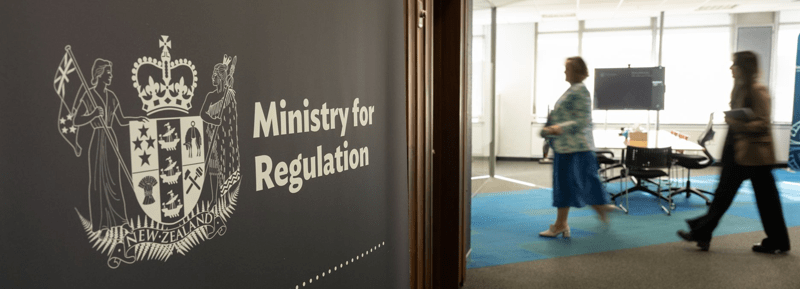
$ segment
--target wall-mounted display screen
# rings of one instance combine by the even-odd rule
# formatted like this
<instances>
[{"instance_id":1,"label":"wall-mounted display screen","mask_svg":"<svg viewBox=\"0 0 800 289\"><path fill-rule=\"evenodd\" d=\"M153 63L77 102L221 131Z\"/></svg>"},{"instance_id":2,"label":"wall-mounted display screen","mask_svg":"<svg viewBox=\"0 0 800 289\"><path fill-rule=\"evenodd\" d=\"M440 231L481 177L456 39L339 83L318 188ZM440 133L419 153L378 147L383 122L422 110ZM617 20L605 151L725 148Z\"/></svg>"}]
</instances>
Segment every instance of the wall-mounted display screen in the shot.
<instances>
[{"instance_id":1,"label":"wall-mounted display screen","mask_svg":"<svg viewBox=\"0 0 800 289\"><path fill-rule=\"evenodd\" d=\"M664 85L665 67L645 67L643 68L611 68L595 69L594 102L594 109L603 110L664 110Z\"/></svg>"}]
</instances>

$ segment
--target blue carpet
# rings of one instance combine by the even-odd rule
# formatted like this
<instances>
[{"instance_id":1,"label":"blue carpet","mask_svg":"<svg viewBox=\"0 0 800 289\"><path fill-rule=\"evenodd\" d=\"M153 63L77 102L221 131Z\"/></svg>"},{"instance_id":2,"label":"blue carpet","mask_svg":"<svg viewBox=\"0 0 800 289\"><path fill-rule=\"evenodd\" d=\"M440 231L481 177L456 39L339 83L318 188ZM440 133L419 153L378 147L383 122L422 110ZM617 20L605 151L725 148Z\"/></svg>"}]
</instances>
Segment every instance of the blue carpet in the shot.
<instances>
[{"instance_id":1,"label":"blue carpet","mask_svg":"<svg viewBox=\"0 0 800 289\"><path fill-rule=\"evenodd\" d=\"M533 189L512 192L481 194L472 199L471 246L472 251L468 260L467 269L560 257L608 251L680 241L675 232L680 229L688 229L685 220L704 214L707 208L704 200L696 196L677 195L673 199L677 207L668 217L658 205L658 199L648 194L636 191L629 196L630 213L613 212L611 226L604 226L598 221L595 212L588 207L570 209L569 222L572 237L568 239L539 237L538 233L547 229L556 219L556 210L552 205L552 189ZM763 230L750 181L745 181L739 190L733 204L721 221L714 236ZM780 192L784 216L788 226L800 226L800 217L796 214L800 209L800 173L794 173L783 170L773 170ZM692 186L713 192L716 187L718 175L692 177ZM607 188L609 192L615 193L620 191L619 183L612 183ZM683 184L684 179L676 179L676 184ZM624 202L624 196L617 200Z\"/></svg>"}]
</instances>

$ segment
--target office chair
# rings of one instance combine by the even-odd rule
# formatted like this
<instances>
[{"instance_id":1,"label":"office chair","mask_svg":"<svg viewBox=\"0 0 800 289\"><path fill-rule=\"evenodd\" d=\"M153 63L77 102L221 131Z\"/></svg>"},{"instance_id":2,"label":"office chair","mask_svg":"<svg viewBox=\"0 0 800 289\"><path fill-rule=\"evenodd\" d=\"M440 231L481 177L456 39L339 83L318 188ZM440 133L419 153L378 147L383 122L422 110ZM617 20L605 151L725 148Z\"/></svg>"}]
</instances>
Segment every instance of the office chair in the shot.
<instances>
[{"instance_id":1,"label":"office chair","mask_svg":"<svg viewBox=\"0 0 800 289\"><path fill-rule=\"evenodd\" d=\"M661 193L661 181L654 182L659 187L654 191L641 183L645 180L658 179L665 177L670 178L670 171L672 163L672 151L671 147L661 148L645 148L641 147L627 146L624 159L621 175L626 178L635 178L636 184L634 187L628 188L624 191L612 196L612 200L616 203L616 199L625 194L626 204L623 208L622 204L617 205L627 214L629 210L629 194L633 191L643 191L657 197L659 205L668 215L671 215L671 210L674 206L670 198L664 197ZM661 204L662 199L668 203L668 208Z\"/></svg>"},{"instance_id":2,"label":"office chair","mask_svg":"<svg viewBox=\"0 0 800 289\"><path fill-rule=\"evenodd\" d=\"M599 167L600 168L598 172L600 176L603 183L607 183L614 180L623 178L621 175L614 176L610 178L608 176L608 172L614 169L622 167L622 163L620 160L614 159L614 153L610 150L595 150L595 152Z\"/></svg>"},{"instance_id":3,"label":"office chair","mask_svg":"<svg viewBox=\"0 0 800 289\"><path fill-rule=\"evenodd\" d=\"M691 187L691 169L701 169L711 166L715 161L714 157L708 151L705 144L714 138L715 133L713 129L713 113L711 113L709 122L705 130L699 137L697 142L703 149L704 155L695 155L679 154L673 155L677 165L687 169L687 177L686 186L678 189L677 191L671 193L669 197L685 193L687 199L691 194L695 194L701 197L705 200L707 205L712 204L709 198L702 194L715 195L711 192L700 189Z\"/></svg>"}]
</instances>

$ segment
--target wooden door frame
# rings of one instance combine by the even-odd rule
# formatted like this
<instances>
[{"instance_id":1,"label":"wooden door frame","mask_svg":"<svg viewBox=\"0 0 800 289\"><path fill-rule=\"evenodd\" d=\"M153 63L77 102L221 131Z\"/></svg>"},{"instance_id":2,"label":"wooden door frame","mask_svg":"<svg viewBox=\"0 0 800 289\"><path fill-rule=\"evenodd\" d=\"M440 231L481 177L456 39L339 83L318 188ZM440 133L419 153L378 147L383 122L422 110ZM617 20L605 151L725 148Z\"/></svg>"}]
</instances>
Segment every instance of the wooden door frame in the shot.
<instances>
[{"instance_id":1,"label":"wooden door frame","mask_svg":"<svg viewBox=\"0 0 800 289\"><path fill-rule=\"evenodd\" d=\"M430 228L431 160L431 128L430 124L431 116L430 104L431 94L431 47L432 35L431 31L432 23L428 13L432 13L432 0L404 0L406 57L406 90L407 94L406 105L407 150L408 164L409 256L410 288L431 288L432 273L431 268ZM419 26L421 19L423 27Z\"/></svg>"},{"instance_id":2,"label":"wooden door frame","mask_svg":"<svg viewBox=\"0 0 800 289\"><path fill-rule=\"evenodd\" d=\"M470 228L470 166L471 156L467 142L470 127L469 94L469 59L468 54L471 35L471 0L406 0L404 4L405 18L407 97L407 141L409 188L409 252L410 288L459 288L466 278L466 261Z\"/></svg>"}]
</instances>

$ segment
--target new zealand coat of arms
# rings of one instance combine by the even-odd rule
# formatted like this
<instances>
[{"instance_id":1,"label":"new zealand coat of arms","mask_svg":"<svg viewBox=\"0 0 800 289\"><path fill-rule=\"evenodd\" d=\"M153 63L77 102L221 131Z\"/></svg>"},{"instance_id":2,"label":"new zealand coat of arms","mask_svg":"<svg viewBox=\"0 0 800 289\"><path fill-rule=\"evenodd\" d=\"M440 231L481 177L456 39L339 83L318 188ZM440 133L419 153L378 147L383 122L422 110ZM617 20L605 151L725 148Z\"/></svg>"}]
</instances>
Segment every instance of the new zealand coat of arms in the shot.
<instances>
[{"instance_id":1,"label":"new zealand coat of arms","mask_svg":"<svg viewBox=\"0 0 800 289\"><path fill-rule=\"evenodd\" d=\"M233 83L237 58L224 55L210 73L215 88L206 94L200 111L193 111L192 102L198 82L198 73L193 63L185 59L173 59L171 55L172 43L168 36L162 36L158 43L162 53L159 58L141 57L132 66L133 93L140 99L145 116L130 116L123 114L118 96L111 87L113 76L113 62L102 58L95 59L88 75L83 74L71 49L68 45L54 77L54 88L61 102L57 128L78 158L84 155L88 162L88 208L75 209L93 248L108 256L107 265L113 268L143 260L166 260L176 253L185 254L201 241L224 235L238 196L240 180L240 164L237 128L237 105ZM80 131L91 134L87 150L82 149ZM185 116L156 118L162 111ZM122 142L128 142L130 150L120 150Z\"/></svg>"}]
</instances>

